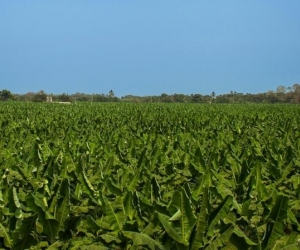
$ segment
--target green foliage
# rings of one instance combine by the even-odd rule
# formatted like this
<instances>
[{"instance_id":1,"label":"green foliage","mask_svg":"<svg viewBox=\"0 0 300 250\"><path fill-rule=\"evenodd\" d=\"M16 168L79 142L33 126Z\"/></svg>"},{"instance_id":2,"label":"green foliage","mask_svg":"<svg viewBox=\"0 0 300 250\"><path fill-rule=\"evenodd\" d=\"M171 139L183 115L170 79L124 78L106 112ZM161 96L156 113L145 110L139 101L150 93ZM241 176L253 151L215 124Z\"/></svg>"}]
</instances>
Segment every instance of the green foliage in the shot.
<instances>
[{"instance_id":1,"label":"green foliage","mask_svg":"<svg viewBox=\"0 0 300 250\"><path fill-rule=\"evenodd\" d=\"M299 244L300 198L300 132L299 128L300 110L299 106L237 105L233 106L178 104L132 104L120 103L59 105L43 103L28 103L2 102L0 106L0 248L9 249L196 249L297 249Z\"/></svg>"},{"instance_id":2,"label":"green foliage","mask_svg":"<svg viewBox=\"0 0 300 250\"><path fill-rule=\"evenodd\" d=\"M9 90L4 89L0 91L0 99L1 101L14 100L14 96L13 95Z\"/></svg>"}]
</instances>

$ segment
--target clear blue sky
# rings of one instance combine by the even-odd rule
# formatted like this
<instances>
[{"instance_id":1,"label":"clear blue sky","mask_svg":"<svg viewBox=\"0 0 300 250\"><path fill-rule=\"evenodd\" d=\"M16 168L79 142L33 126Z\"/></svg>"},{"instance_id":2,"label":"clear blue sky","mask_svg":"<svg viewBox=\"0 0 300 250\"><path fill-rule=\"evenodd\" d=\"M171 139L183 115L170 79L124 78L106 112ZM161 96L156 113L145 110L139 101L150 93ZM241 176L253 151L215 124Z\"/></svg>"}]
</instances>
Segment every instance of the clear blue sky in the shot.
<instances>
[{"instance_id":1,"label":"clear blue sky","mask_svg":"<svg viewBox=\"0 0 300 250\"><path fill-rule=\"evenodd\" d=\"M232 90L245 93L257 93L275 89L278 85L291 86L295 83L300 83L300 0L251 0L246 1L236 0L192 0L188 1L166 0L69 0L0 0L0 89L8 89L14 93L36 92L42 89L48 93L73 93L78 92L107 94L111 89L120 97L127 94L140 95L154 95L179 93L190 94L194 93L209 94L214 90L217 94L228 93Z\"/></svg>"}]
</instances>

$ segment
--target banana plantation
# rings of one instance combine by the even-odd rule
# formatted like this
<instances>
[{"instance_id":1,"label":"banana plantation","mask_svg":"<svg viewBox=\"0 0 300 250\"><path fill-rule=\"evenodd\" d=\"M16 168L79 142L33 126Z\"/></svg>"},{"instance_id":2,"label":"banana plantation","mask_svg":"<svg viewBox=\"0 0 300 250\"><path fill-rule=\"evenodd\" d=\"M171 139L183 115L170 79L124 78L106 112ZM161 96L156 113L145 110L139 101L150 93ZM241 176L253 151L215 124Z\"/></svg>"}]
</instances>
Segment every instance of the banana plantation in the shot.
<instances>
[{"instance_id":1,"label":"banana plantation","mask_svg":"<svg viewBox=\"0 0 300 250\"><path fill-rule=\"evenodd\" d=\"M287 250L300 249L300 105L226 104L166 104L152 103L144 104L122 103L74 103L70 105L47 103L3 102L0 106L0 172L0 249L88 249L103 249L198 250L283 249Z\"/></svg>"}]
</instances>

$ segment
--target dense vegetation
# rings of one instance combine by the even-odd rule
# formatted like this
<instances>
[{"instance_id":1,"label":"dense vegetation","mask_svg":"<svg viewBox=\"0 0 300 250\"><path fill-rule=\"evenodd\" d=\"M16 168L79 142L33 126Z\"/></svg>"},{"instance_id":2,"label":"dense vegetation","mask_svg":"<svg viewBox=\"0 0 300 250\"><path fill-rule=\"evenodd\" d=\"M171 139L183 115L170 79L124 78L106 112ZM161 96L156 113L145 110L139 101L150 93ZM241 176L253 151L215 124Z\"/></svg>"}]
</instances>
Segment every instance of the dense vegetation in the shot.
<instances>
[{"instance_id":1,"label":"dense vegetation","mask_svg":"<svg viewBox=\"0 0 300 250\"><path fill-rule=\"evenodd\" d=\"M300 203L300 107L296 105L226 105L170 104L137 104L115 103L97 104L93 103L65 105L49 103L2 102L0 106L0 172L0 247L6 249L178 249L296 249L299 237Z\"/></svg>"},{"instance_id":2,"label":"dense vegetation","mask_svg":"<svg viewBox=\"0 0 300 250\"><path fill-rule=\"evenodd\" d=\"M210 95L196 94L187 95L183 94L168 94L164 93L158 96L142 96L126 95L118 98L111 89L108 94L87 94L83 93L67 94L66 93L60 94L48 94L43 91L42 90L36 93L31 92L24 94L13 94L7 90L0 91L0 101L6 101L10 100L36 102L46 102L47 98L51 97L54 102L130 102L147 103L151 102L178 103L222 103L226 104L249 103L300 103L300 84L295 83L292 87L278 86L276 91L270 91L263 93L252 94L250 93L239 93L232 91L226 94L217 94L213 91Z\"/></svg>"}]
</instances>

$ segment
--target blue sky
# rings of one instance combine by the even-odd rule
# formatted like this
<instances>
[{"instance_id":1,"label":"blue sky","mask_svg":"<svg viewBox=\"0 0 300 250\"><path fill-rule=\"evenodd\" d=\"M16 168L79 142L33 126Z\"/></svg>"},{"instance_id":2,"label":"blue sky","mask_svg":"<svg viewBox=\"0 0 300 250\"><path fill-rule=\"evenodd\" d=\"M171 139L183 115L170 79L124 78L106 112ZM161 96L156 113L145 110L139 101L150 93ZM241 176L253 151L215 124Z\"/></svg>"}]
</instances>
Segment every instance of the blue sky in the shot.
<instances>
[{"instance_id":1,"label":"blue sky","mask_svg":"<svg viewBox=\"0 0 300 250\"><path fill-rule=\"evenodd\" d=\"M257 93L275 89L278 85L291 86L295 83L300 83L300 0L251 0L246 1L234 0L192 0L188 1L166 0L96 0L19 0L1 1L0 3L0 89L8 89L14 93L36 92L42 89L48 93L108 93L111 89L120 97L127 94L140 95L154 95L179 93L190 94L194 93L209 94L214 91L218 94L228 93L232 90L245 93Z\"/></svg>"}]
</instances>

